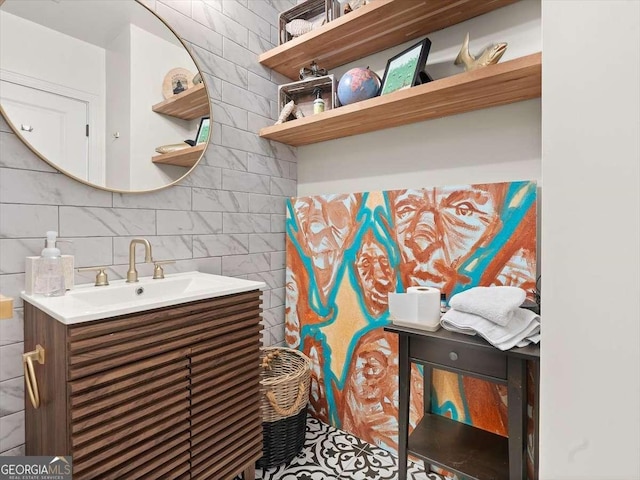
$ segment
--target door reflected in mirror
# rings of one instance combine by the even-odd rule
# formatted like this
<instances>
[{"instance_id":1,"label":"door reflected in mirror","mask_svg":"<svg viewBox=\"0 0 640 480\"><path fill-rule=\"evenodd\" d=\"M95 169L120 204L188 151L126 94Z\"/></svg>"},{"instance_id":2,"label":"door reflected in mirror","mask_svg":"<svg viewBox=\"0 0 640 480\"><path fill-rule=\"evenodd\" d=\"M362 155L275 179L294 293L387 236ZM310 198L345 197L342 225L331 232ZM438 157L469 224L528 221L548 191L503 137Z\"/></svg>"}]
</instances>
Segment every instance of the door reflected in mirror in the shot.
<instances>
[{"instance_id":1,"label":"door reflected in mirror","mask_svg":"<svg viewBox=\"0 0 640 480\"><path fill-rule=\"evenodd\" d=\"M38 155L63 173L94 186L112 191L135 192L156 190L177 182L195 168L208 144L210 115L208 94L197 66L183 44L167 25L143 5L134 0L6 0L0 3L0 105L3 116L22 141Z\"/></svg>"}]
</instances>

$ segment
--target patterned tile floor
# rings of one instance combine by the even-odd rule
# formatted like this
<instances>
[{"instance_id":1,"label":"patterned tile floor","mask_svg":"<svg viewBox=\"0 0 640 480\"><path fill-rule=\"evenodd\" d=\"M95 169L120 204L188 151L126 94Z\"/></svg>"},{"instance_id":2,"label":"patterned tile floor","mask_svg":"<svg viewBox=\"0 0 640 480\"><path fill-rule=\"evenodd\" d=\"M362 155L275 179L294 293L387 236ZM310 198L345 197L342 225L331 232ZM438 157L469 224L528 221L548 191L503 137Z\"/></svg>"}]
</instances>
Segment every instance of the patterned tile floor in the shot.
<instances>
[{"instance_id":1,"label":"patterned tile floor","mask_svg":"<svg viewBox=\"0 0 640 480\"><path fill-rule=\"evenodd\" d=\"M380 448L367 443L350 434L327 425L309 416L306 427L306 439L302 452L289 464L265 470L257 470L256 479L269 480L389 480L397 479L397 458L392 454ZM444 480L440 475L425 472L422 465L410 462L408 473L408 479L415 480Z\"/></svg>"}]
</instances>

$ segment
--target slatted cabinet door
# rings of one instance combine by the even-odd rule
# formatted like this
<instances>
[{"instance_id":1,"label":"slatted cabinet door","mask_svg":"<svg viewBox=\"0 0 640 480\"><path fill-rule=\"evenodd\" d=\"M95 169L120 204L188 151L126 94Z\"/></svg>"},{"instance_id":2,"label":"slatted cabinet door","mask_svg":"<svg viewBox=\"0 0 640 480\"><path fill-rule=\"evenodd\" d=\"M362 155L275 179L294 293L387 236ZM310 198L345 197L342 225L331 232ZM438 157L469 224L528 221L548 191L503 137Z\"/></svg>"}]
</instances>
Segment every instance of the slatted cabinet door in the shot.
<instances>
[{"instance_id":1,"label":"slatted cabinet door","mask_svg":"<svg viewBox=\"0 0 640 480\"><path fill-rule=\"evenodd\" d=\"M183 308L158 310L156 315L143 314L69 327L69 346L68 385L74 479L109 479L166 478L189 471L189 415L189 345L175 347L173 343L159 339L173 339L184 324L183 317L190 314Z\"/></svg>"},{"instance_id":2,"label":"slatted cabinet door","mask_svg":"<svg viewBox=\"0 0 640 480\"><path fill-rule=\"evenodd\" d=\"M262 433L260 411L259 371L260 353L260 315L255 306L259 303L259 292L245 295L233 313L234 321L229 321L230 317L220 316L213 321L217 326L211 329L211 336L192 346L190 370L192 428L191 447L191 479L232 479L236 473L251 465L262 455Z\"/></svg>"},{"instance_id":3,"label":"slatted cabinet door","mask_svg":"<svg viewBox=\"0 0 640 480\"><path fill-rule=\"evenodd\" d=\"M259 404L260 292L256 290L109 319L65 326L29 304L25 303L25 348L33 349L38 342L46 348L46 365L36 370L44 399L39 410L27 407L27 452L31 455L73 455L74 479L128 479L193 478L225 480L251 467L261 454L262 433Z\"/></svg>"}]
</instances>

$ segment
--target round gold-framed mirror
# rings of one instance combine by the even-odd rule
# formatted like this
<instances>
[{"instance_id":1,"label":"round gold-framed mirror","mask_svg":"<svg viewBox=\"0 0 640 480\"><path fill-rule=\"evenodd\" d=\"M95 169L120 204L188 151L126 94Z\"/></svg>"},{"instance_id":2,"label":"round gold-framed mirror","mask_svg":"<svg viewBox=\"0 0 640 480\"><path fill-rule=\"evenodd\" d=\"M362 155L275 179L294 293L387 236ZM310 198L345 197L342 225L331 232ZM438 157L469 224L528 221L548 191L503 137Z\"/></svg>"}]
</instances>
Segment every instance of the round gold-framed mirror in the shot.
<instances>
[{"instance_id":1,"label":"round gold-framed mirror","mask_svg":"<svg viewBox=\"0 0 640 480\"><path fill-rule=\"evenodd\" d=\"M138 0L93 0L85 2L74 0L0 0L0 112L17 137L40 158L61 172L83 183L105 190L122 193L138 193L155 191L179 182L195 169L208 145L212 123L208 91L201 70L181 39L159 16Z\"/></svg>"}]
</instances>

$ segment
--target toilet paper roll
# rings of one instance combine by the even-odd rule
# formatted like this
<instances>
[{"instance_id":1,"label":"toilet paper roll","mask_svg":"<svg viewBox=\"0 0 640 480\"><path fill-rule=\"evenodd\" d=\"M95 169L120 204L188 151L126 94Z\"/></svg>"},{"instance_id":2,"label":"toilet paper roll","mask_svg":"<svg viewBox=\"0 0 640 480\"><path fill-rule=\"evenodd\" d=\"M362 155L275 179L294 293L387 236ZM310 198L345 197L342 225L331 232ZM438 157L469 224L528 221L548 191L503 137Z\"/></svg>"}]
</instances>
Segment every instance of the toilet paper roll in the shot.
<instances>
[{"instance_id":1,"label":"toilet paper roll","mask_svg":"<svg viewBox=\"0 0 640 480\"><path fill-rule=\"evenodd\" d=\"M410 323L417 328L422 328L427 330L434 331L438 329L440 325L440 305L441 301L440 290L436 288L426 287L409 287L406 294L389 293L389 310L393 322L399 324L406 324Z\"/></svg>"}]
</instances>

